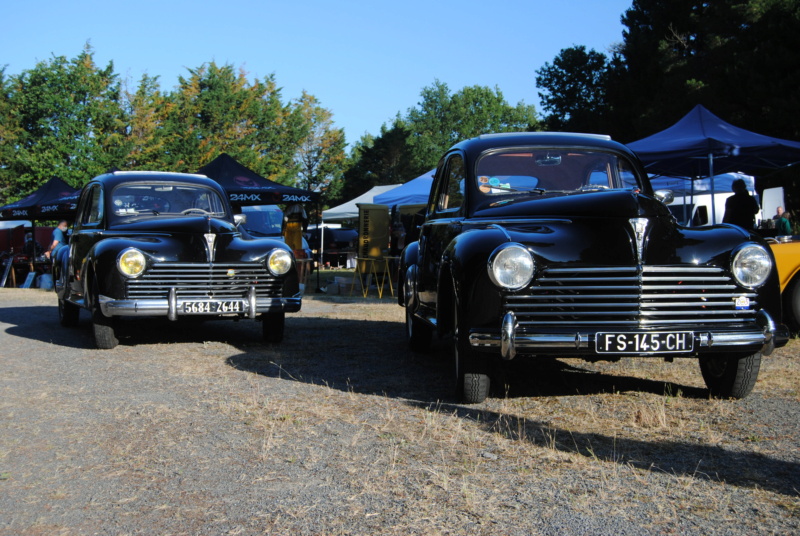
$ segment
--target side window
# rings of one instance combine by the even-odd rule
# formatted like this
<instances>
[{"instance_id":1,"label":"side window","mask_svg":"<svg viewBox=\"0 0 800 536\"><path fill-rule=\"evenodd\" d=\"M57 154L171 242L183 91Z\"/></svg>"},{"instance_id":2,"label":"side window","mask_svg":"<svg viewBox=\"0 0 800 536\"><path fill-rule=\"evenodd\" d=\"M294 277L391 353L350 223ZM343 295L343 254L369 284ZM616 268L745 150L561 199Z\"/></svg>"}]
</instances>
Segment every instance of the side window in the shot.
<instances>
[{"instance_id":1,"label":"side window","mask_svg":"<svg viewBox=\"0 0 800 536\"><path fill-rule=\"evenodd\" d=\"M442 181L439 194L437 206L437 212L446 211L457 211L463 205L466 174L463 160L460 155L453 155L448 161L445 170L445 176Z\"/></svg>"},{"instance_id":2,"label":"side window","mask_svg":"<svg viewBox=\"0 0 800 536\"><path fill-rule=\"evenodd\" d=\"M95 226L103 220L104 211L102 189L99 185L96 185L88 192L85 206L81 216L81 221L82 225Z\"/></svg>"}]
</instances>

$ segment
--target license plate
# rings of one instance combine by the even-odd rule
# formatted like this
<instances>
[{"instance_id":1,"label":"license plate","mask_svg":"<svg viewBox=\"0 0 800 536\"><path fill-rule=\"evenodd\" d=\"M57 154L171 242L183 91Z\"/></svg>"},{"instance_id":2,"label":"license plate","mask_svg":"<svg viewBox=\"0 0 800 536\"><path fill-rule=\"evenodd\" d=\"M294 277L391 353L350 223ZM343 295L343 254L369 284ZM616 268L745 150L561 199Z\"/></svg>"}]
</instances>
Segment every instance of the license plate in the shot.
<instances>
[{"instance_id":1,"label":"license plate","mask_svg":"<svg viewBox=\"0 0 800 536\"><path fill-rule=\"evenodd\" d=\"M190 302L183 302L183 313L188 314L239 313L244 311L242 301L236 300L234 301L212 301Z\"/></svg>"},{"instance_id":2,"label":"license plate","mask_svg":"<svg viewBox=\"0 0 800 536\"><path fill-rule=\"evenodd\" d=\"M683 353L693 351L693 332L650 332L646 333L606 332L597 332L596 337L596 352L621 354L632 353L638 354L645 353Z\"/></svg>"}]
</instances>

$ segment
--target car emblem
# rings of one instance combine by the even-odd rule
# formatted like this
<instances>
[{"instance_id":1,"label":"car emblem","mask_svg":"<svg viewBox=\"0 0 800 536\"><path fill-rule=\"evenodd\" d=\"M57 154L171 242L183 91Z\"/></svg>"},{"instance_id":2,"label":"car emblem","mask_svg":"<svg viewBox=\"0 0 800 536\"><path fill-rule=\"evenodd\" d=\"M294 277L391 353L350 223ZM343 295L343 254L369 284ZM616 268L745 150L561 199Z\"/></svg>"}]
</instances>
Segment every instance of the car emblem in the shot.
<instances>
[{"instance_id":1,"label":"car emblem","mask_svg":"<svg viewBox=\"0 0 800 536\"><path fill-rule=\"evenodd\" d=\"M206 242L206 250L208 262L210 263L214 261L215 247L214 249L215 243L216 235L212 233L206 233L204 235Z\"/></svg>"},{"instance_id":2,"label":"car emblem","mask_svg":"<svg viewBox=\"0 0 800 536\"><path fill-rule=\"evenodd\" d=\"M233 269L228 269L227 274L228 277L233 277L236 275L236 271Z\"/></svg>"},{"instance_id":3,"label":"car emblem","mask_svg":"<svg viewBox=\"0 0 800 536\"><path fill-rule=\"evenodd\" d=\"M643 263L644 247L645 235L648 223L648 219L644 218L633 218L629 220L635 234L636 245L637 263Z\"/></svg>"}]
</instances>

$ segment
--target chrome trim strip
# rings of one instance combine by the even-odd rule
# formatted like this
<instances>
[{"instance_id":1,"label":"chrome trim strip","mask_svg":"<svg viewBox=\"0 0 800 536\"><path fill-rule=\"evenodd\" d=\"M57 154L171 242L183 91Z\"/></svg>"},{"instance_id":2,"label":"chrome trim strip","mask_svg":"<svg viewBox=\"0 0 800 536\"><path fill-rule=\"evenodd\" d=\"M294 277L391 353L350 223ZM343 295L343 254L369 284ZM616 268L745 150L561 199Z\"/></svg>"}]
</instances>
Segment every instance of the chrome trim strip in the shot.
<instances>
[{"instance_id":1,"label":"chrome trim strip","mask_svg":"<svg viewBox=\"0 0 800 536\"><path fill-rule=\"evenodd\" d=\"M171 305L170 301L166 299L146 300L117 300L104 296L99 297L101 310L105 316L165 316L169 317ZM302 299L299 294L293 297L273 298L257 298L253 306L252 301L245 301L246 314L252 319L259 314L274 312L296 312L301 309ZM184 302L221 301L232 301L226 300L176 299L174 303L176 320L178 316L199 316L197 315L185 315L181 313ZM226 314L210 313L206 316L222 316Z\"/></svg>"}]
</instances>

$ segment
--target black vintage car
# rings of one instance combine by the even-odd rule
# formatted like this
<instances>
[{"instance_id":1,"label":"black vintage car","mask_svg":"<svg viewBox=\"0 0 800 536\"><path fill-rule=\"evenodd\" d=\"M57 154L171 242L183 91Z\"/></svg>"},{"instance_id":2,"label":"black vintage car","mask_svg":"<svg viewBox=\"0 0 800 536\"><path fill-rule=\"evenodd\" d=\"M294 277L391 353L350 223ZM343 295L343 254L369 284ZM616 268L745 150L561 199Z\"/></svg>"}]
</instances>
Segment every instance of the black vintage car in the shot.
<instances>
[{"instance_id":1,"label":"black vintage car","mask_svg":"<svg viewBox=\"0 0 800 536\"><path fill-rule=\"evenodd\" d=\"M702 375L713 396L743 398L753 389L762 357L788 342L788 330L781 322L779 286L772 253L759 236L733 225L692 228L679 226L667 207L671 191L654 192L637 158L629 149L605 136L555 133L488 134L456 144L439 162L419 240L407 246L401 260L400 304L406 308L407 336L412 349L426 349L433 334L453 339L457 395L467 403L478 403L489 395L492 375L501 363L519 356L576 357L591 360L617 360L623 356L672 358L698 357Z\"/></svg>"},{"instance_id":2,"label":"black vintage car","mask_svg":"<svg viewBox=\"0 0 800 536\"><path fill-rule=\"evenodd\" d=\"M55 289L58 296L60 321L64 326L76 325L81 307L91 312L96 346L103 349L114 348L118 343L115 325L120 316L163 316L172 321L182 317L214 317L247 318L261 321L264 340L277 343L283 338L285 313L300 310L301 300L293 254L282 241L270 239L247 239L236 229L244 216L233 214L225 193L217 183L201 175L154 172L115 172L94 178L82 189L67 259L54 266Z\"/></svg>"}]
</instances>

